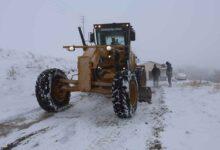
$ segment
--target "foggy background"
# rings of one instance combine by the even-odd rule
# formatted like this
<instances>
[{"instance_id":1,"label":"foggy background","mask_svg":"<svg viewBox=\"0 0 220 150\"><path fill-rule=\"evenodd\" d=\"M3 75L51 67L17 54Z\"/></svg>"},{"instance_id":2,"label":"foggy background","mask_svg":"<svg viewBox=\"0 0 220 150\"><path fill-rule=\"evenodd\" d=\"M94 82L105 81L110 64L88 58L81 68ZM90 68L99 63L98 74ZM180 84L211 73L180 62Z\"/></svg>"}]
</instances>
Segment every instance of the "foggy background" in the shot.
<instances>
[{"instance_id":1,"label":"foggy background","mask_svg":"<svg viewBox=\"0 0 220 150\"><path fill-rule=\"evenodd\" d=\"M177 68L190 68L186 66L193 66L210 73L220 69L220 18L220 0L134 0L70 0L0 0L0 48L17 50L22 51L31 51L35 53L39 53L45 55L57 56L72 59L73 55L79 54L80 52L70 53L62 49L62 45L81 44L77 27L82 25L82 16L85 16L85 34L87 39L88 33L92 31L93 24L98 23L127 22L131 22L136 32L136 40L133 44L133 49L141 61L147 61L149 60L163 63L168 60Z\"/></svg>"}]
</instances>

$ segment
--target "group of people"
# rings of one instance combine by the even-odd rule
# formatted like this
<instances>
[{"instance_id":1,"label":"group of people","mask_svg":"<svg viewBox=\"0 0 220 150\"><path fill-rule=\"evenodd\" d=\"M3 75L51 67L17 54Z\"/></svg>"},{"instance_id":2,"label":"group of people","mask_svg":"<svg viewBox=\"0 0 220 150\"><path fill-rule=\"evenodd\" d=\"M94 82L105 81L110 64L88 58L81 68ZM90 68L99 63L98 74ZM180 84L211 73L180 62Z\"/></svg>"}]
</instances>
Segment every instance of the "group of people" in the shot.
<instances>
[{"instance_id":1,"label":"group of people","mask_svg":"<svg viewBox=\"0 0 220 150\"><path fill-rule=\"evenodd\" d=\"M159 80L161 72L159 68L158 68L156 64L154 64L154 66L152 70L152 74L154 87L159 87ZM166 63L167 68L166 70L166 74L168 81L169 87L173 86L172 85L172 80L171 82L172 74L172 69L173 71L171 63L167 62Z\"/></svg>"}]
</instances>

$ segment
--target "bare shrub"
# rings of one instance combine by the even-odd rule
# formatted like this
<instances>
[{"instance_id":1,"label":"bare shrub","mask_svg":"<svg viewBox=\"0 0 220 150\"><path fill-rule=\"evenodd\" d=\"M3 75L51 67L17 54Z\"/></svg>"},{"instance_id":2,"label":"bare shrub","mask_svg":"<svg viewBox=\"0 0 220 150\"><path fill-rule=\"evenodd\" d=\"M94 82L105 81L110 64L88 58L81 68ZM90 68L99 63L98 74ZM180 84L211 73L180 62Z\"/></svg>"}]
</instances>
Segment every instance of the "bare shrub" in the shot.
<instances>
[{"instance_id":1,"label":"bare shrub","mask_svg":"<svg viewBox=\"0 0 220 150\"><path fill-rule=\"evenodd\" d=\"M15 69L16 68L12 66L8 71L7 74L7 79L11 79L16 80L17 73Z\"/></svg>"}]
</instances>

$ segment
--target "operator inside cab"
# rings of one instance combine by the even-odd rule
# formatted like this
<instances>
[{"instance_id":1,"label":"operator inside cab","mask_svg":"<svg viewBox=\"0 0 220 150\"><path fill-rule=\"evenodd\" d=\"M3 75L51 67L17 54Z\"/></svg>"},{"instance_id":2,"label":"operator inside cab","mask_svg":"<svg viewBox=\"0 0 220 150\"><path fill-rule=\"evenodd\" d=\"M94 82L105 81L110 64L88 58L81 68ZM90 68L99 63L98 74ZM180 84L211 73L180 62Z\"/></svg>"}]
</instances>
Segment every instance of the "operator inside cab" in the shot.
<instances>
[{"instance_id":1,"label":"operator inside cab","mask_svg":"<svg viewBox=\"0 0 220 150\"><path fill-rule=\"evenodd\" d=\"M100 28L96 29L96 35L97 45L123 45L127 44L125 42L125 33L122 28Z\"/></svg>"},{"instance_id":2,"label":"operator inside cab","mask_svg":"<svg viewBox=\"0 0 220 150\"><path fill-rule=\"evenodd\" d=\"M115 39L115 37L112 37L112 40L111 45L119 45L118 39Z\"/></svg>"},{"instance_id":3,"label":"operator inside cab","mask_svg":"<svg viewBox=\"0 0 220 150\"><path fill-rule=\"evenodd\" d=\"M131 41L135 41L135 32L130 23L114 23L110 24L95 24L93 33L91 35L91 41L95 43L97 45L130 45Z\"/></svg>"}]
</instances>

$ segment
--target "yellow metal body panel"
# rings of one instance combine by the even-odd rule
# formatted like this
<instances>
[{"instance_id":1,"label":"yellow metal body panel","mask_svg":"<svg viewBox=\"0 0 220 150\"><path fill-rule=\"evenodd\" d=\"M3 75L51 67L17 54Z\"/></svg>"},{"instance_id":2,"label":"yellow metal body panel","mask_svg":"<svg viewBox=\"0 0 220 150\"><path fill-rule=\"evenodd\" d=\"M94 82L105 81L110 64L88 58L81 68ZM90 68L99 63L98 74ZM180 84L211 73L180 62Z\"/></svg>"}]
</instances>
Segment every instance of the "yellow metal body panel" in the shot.
<instances>
[{"instance_id":1,"label":"yellow metal body panel","mask_svg":"<svg viewBox=\"0 0 220 150\"><path fill-rule=\"evenodd\" d=\"M92 65L91 67L94 69L95 67L96 69L99 62L100 56L100 50L99 50L95 48L88 48L87 50L86 48L86 52L85 50L83 56L89 57L90 59L90 61Z\"/></svg>"},{"instance_id":2,"label":"yellow metal body panel","mask_svg":"<svg viewBox=\"0 0 220 150\"><path fill-rule=\"evenodd\" d=\"M92 77L91 70L91 64L90 59L92 59L88 56L80 56L82 57L78 57L78 84L79 82L78 86L80 91L85 92L89 92L91 89L91 75Z\"/></svg>"},{"instance_id":3,"label":"yellow metal body panel","mask_svg":"<svg viewBox=\"0 0 220 150\"><path fill-rule=\"evenodd\" d=\"M129 63L131 71L134 72L137 66L136 60L136 56L135 55L131 50L130 53Z\"/></svg>"}]
</instances>

